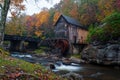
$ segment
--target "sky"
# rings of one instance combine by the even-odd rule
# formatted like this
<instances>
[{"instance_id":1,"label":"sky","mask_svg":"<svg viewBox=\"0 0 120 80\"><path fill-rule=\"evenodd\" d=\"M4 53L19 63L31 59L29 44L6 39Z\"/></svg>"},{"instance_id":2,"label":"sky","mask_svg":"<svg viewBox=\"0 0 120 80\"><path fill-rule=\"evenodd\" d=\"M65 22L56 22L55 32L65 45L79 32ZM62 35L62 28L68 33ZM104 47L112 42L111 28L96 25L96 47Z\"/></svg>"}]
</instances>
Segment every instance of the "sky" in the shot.
<instances>
[{"instance_id":1,"label":"sky","mask_svg":"<svg viewBox=\"0 0 120 80\"><path fill-rule=\"evenodd\" d=\"M48 9L54 6L55 4L60 2L60 0L52 0L48 2L45 0L37 0L37 2L34 1L36 0L27 0L27 3L26 1L22 4L25 4L26 8L26 10L24 12L28 15L33 15L34 13L38 13L43 9L41 8L47 7Z\"/></svg>"}]
</instances>

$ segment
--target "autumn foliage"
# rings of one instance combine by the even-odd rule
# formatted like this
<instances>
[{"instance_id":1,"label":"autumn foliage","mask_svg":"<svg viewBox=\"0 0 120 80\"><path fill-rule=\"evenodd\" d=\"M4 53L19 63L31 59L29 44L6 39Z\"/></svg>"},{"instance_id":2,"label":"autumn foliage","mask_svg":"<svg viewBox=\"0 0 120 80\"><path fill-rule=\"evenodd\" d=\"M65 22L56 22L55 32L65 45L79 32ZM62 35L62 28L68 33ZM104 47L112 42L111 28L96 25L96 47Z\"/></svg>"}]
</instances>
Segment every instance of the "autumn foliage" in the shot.
<instances>
[{"instance_id":1,"label":"autumn foliage","mask_svg":"<svg viewBox=\"0 0 120 80\"><path fill-rule=\"evenodd\" d=\"M120 29L119 31L120 27L120 14L117 12L112 13L110 16L109 16L104 19L103 22L105 24L100 26L102 27L98 26L100 27L93 27L92 25L89 31L89 35L88 38L89 42L96 41L105 42L103 43L114 40L118 40L120 36Z\"/></svg>"},{"instance_id":2,"label":"autumn foliage","mask_svg":"<svg viewBox=\"0 0 120 80\"><path fill-rule=\"evenodd\" d=\"M95 26L96 25L100 25L104 19L105 17L109 16L114 12L120 11L120 0L79 0L61 0L60 3L56 4L53 8L47 9L45 8L40 12L36 14L30 15L24 15L24 20L18 20L20 21L24 21L20 24L17 24L18 22L17 20L13 22L11 22L13 19L7 23L12 25L11 27L7 27L6 32L9 32L10 34L14 34L12 31L10 31L10 28L13 28L14 31L16 31L20 28L21 29L21 33L14 33L17 34L29 36L41 37L46 36L44 37L49 37L53 36L54 32L54 25L58 19L61 14L63 14L74 18L79 21L82 25L87 26L91 25L91 24ZM15 18L20 12L20 11L25 9L25 7L26 6L22 5L23 0L13 0L11 5L13 4L15 5L11 11L11 12L14 17L11 18ZM21 26L23 28L21 28L17 26ZM10 7L12 8L12 6ZM18 18L20 18L19 16Z\"/></svg>"}]
</instances>

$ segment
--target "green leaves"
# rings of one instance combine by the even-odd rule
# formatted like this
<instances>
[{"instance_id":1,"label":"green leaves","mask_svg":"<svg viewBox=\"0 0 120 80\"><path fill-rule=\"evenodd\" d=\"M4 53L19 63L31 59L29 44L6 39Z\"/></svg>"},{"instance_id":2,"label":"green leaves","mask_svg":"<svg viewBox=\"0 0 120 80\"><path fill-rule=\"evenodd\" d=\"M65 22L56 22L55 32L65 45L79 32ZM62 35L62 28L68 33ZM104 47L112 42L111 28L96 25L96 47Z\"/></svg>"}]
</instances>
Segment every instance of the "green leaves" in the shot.
<instances>
[{"instance_id":1,"label":"green leaves","mask_svg":"<svg viewBox=\"0 0 120 80\"><path fill-rule=\"evenodd\" d=\"M107 29L110 29L111 27L111 32L112 38L113 38L117 39L115 38L120 37L120 13L119 12L115 12L109 16L105 18L103 22L107 23L106 28L107 26ZM108 26L109 26L110 27L108 27Z\"/></svg>"},{"instance_id":2,"label":"green leaves","mask_svg":"<svg viewBox=\"0 0 120 80\"><path fill-rule=\"evenodd\" d=\"M114 13L104 19L103 22L107 23L107 24L112 26L113 27L119 26L120 24L120 13L118 12L114 12Z\"/></svg>"},{"instance_id":3,"label":"green leaves","mask_svg":"<svg viewBox=\"0 0 120 80\"><path fill-rule=\"evenodd\" d=\"M120 13L119 12L115 12L113 13L109 16L106 17L103 21L104 24L106 24L101 27L99 27L93 28L93 27L89 29L89 33L88 40L90 42L95 40L99 41L104 42L112 40L115 40L119 38L120 36Z\"/></svg>"}]
</instances>

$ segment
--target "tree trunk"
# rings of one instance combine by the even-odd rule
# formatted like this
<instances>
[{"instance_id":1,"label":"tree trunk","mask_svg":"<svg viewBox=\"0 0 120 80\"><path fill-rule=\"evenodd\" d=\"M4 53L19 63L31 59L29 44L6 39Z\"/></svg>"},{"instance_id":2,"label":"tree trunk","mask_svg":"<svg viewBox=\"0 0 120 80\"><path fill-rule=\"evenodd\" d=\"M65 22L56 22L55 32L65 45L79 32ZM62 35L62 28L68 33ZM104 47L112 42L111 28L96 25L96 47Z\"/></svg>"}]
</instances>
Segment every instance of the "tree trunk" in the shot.
<instances>
[{"instance_id":1,"label":"tree trunk","mask_svg":"<svg viewBox=\"0 0 120 80\"><path fill-rule=\"evenodd\" d=\"M0 26L0 47L3 47L4 36L5 28L6 20L8 12L8 11L10 4L10 0L4 0L3 5L0 6L1 8L1 13Z\"/></svg>"}]
</instances>

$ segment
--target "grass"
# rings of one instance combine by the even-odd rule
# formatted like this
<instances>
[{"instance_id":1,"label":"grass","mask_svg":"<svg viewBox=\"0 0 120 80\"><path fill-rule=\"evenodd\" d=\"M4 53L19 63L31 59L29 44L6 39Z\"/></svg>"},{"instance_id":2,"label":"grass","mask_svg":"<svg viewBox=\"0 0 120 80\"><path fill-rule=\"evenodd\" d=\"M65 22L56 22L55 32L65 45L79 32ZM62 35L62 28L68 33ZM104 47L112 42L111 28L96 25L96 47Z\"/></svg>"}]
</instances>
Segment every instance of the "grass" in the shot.
<instances>
[{"instance_id":1,"label":"grass","mask_svg":"<svg viewBox=\"0 0 120 80\"><path fill-rule=\"evenodd\" d=\"M81 55L79 54L74 54L70 56L73 57L80 59L81 57Z\"/></svg>"},{"instance_id":2,"label":"grass","mask_svg":"<svg viewBox=\"0 0 120 80\"><path fill-rule=\"evenodd\" d=\"M39 55L45 55L45 50L49 48L46 47L40 47L40 48L35 50L34 52Z\"/></svg>"},{"instance_id":3,"label":"grass","mask_svg":"<svg viewBox=\"0 0 120 80\"><path fill-rule=\"evenodd\" d=\"M3 51L5 50L0 49L0 80L1 78L1 74L5 76L6 75L9 73L10 74L14 73L18 72L16 73L21 73L21 72L26 74L30 74L30 75L34 76L34 79L31 80L35 80L36 77L38 80L65 80L60 77L61 76L56 75L49 70L47 70L40 65L38 64L33 64L25 61L10 57L8 52ZM24 79L22 76L22 80L29 80L27 79L24 77ZM3 79L7 80L4 78L3 78Z\"/></svg>"}]
</instances>

